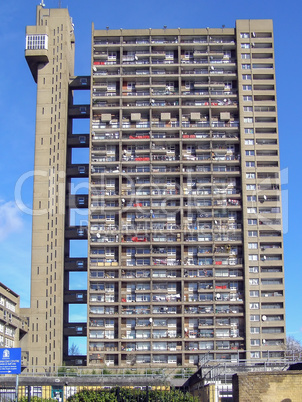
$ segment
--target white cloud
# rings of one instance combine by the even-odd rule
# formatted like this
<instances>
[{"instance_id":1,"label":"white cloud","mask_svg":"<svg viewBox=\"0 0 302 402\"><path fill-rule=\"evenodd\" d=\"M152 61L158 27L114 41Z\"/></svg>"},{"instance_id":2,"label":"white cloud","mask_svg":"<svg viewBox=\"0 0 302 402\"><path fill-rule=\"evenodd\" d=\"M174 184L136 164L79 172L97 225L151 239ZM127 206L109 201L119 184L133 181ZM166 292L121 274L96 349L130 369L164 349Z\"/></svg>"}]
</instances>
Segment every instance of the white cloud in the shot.
<instances>
[{"instance_id":1,"label":"white cloud","mask_svg":"<svg viewBox=\"0 0 302 402\"><path fill-rule=\"evenodd\" d=\"M17 207L15 203L11 201L4 203L2 202L0 205L0 241L6 239L9 235L13 233L20 232L23 227L23 222L20 211Z\"/></svg>"}]
</instances>

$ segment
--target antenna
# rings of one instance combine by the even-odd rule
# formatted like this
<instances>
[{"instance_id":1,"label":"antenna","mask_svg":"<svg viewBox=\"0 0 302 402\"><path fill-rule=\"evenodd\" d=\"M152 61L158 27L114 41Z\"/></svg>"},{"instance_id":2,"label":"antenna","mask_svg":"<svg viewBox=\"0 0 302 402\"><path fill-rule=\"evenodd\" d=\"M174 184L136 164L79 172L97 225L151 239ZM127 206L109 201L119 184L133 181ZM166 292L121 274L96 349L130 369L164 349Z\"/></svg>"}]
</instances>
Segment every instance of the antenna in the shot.
<instances>
[{"instance_id":1,"label":"antenna","mask_svg":"<svg viewBox=\"0 0 302 402\"><path fill-rule=\"evenodd\" d=\"M58 3L58 8L61 8L61 0L59 0Z\"/></svg>"},{"instance_id":2,"label":"antenna","mask_svg":"<svg viewBox=\"0 0 302 402\"><path fill-rule=\"evenodd\" d=\"M40 6L45 7L45 5L44 0L41 0L40 5Z\"/></svg>"}]
</instances>

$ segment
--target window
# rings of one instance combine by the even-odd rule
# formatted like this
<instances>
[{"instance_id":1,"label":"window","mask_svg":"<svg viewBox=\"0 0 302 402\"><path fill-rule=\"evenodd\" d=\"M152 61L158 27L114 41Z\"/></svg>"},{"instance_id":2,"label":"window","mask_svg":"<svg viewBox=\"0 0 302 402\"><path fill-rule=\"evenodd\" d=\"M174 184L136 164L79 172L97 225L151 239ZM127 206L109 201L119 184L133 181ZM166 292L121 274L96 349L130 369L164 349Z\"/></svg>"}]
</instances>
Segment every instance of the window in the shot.
<instances>
[{"instance_id":1,"label":"window","mask_svg":"<svg viewBox=\"0 0 302 402\"><path fill-rule=\"evenodd\" d=\"M251 278L253 279L249 279L249 283L251 286L255 286L259 285L259 279L257 278Z\"/></svg>"},{"instance_id":2,"label":"window","mask_svg":"<svg viewBox=\"0 0 302 402\"><path fill-rule=\"evenodd\" d=\"M116 60L117 54L116 52L108 52L108 60Z\"/></svg>"},{"instance_id":3,"label":"window","mask_svg":"<svg viewBox=\"0 0 302 402\"><path fill-rule=\"evenodd\" d=\"M252 243L248 243L248 249L258 249L258 243L254 242L253 243L251 242Z\"/></svg>"},{"instance_id":4,"label":"window","mask_svg":"<svg viewBox=\"0 0 302 402\"><path fill-rule=\"evenodd\" d=\"M242 53L241 56L242 59L250 59L251 58L250 54L246 53Z\"/></svg>"},{"instance_id":5,"label":"window","mask_svg":"<svg viewBox=\"0 0 302 402\"><path fill-rule=\"evenodd\" d=\"M245 153L246 156L255 156L255 151L253 150L246 150Z\"/></svg>"},{"instance_id":6,"label":"window","mask_svg":"<svg viewBox=\"0 0 302 402\"><path fill-rule=\"evenodd\" d=\"M243 74L242 77L243 80L251 80L251 75L249 74Z\"/></svg>"},{"instance_id":7,"label":"window","mask_svg":"<svg viewBox=\"0 0 302 402\"><path fill-rule=\"evenodd\" d=\"M251 167L255 167L255 162L251 161L247 161L249 162L246 162L246 167L251 168ZM249 145L251 145L250 143Z\"/></svg>"},{"instance_id":8,"label":"window","mask_svg":"<svg viewBox=\"0 0 302 402\"><path fill-rule=\"evenodd\" d=\"M253 68L258 69L258 68L263 69L271 69L273 68L273 64L263 63L255 63L254 65L253 63Z\"/></svg>"},{"instance_id":9,"label":"window","mask_svg":"<svg viewBox=\"0 0 302 402\"><path fill-rule=\"evenodd\" d=\"M6 300L6 308L14 312L15 312L16 305L8 300Z\"/></svg>"},{"instance_id":10,"label":"window","mask_svg":"<svg viewBox=\"0 0 302 402\"><path fill-rule=\"evenodd\" d=\"M243 101L252 101L252 96L248 95L244 95L246 96L243 96Z\"/></svg>"},{"instance_id":11,"label":"window","mask_svg":"<svg viewBox=\"0 0 302 402\"><path fill-rule=\"evenodd\" d=\"M260 315L250 315L250 321L260 321Z\"/></svg>"},{"instance_id":12,"label":"window","mask_svg":"<svg viewBox=\"0 0 302 402\"><path fill-rule=\"evenodd\" d=\"M251 69L251 64L242 64L242 69L247 69L247 70Z\"/></svg>"},{"instance_id":13,"label":"window","mask_svg":"<svg viewBox=\"0 0 302 402\"><path fill-rule=\"evenodd\" d=\"M247 207L247 212L250 213L257 213L257 208L253 207L249 207L248 209Z\"/></svg>"},{"instance_id":14,"label":"window","mask_svg":"<svg viewBox=\"0 0 302 402\"><path fill-rule=\"evenodd\" d=\"M256 185L254 184L247 184L246 186L246 190L251 190L249 191L253 190L256 190Z\"/></svg>"},{"instance_id":15,"label":"window","mask_svg":"<svg viewBox=\"0 0 302 402\"><path fill-rule=\"evenodd\" d=\"M251 346L260 346L260 339L251 339Z\"/></svg>"},{"instance_id":16,"label":"window","mask_svg":"<svg viewBox=\"0 0 302 402\"><path fill-rule=\"evenodd\" d=\"M255 179L255 173L246 173L246 179Z\"/></svg>"},{"instance_id":17,"label":"window","mask_svg":"<svg viewBox=\"0 0 302 402\"><path fill-rule=\"evenodd\" d=\"M257 237L258 233L257 231L248 231L248 237Z\"/></svg>"},{"instance_id":18,"label":"window","mask_svg":"<svg viewBox=\"0 0 302 402\"><path fill-rule=\"evenodd\" d=\"M26 50L31 50L48 49L48 36L46 35L27 35L26 38Z\"/></svg>"},{"instance_id":19,"label":"window","mask_svg":"<svg viewBox=\"0 0 302 402\"><path fill-rule=\"evenodd\" d=\"M249 38L250 37L249 33L241 32L240 34L240 38Z\"/></svg>"},{"instance_id":20,"label":"window","mask_svg":"<svg viewBox=\"0 0 302 402\"><path fill-rule=\"evenodd\" d=\"M259 267L255 266L250 266L249 269L249 273L258 273L259 271Z\"/></svg>"},{"instance_id":21,"label":"window","mask_svg":"<svg viewBox=\"0 0 302 402\"><path fill-rule=\"evenodd\" d=\"M243 91L251 91L252 90L252 86L250 85L243 85L242 87Z\"/></svg>"},{"instance_id":22,"label":"window","mask_svg":"<svg viewBox=\"0 0 302 402\"><path fill-rule=\"evenodd\" d=\"M249 49L250 48L250 44L248 43L241 43L241 48L244 49Z\"/></svg>"},{"instance_id":23,"label":"window","mask_svg":"<svg viewBox=\"0 0 302 402\"><path fill-rule=\"evenodd\" d=\"M258 255L256 254L250 254L248 257L249 261L258 261Z\"/></svg>"},{"instance_id":24,"label":"window","mask_svg":"<svg viewBox=\"0 0 302 402\"><path fill-rule=\"evenodd\" d=\"M259 359L260 357L260 352L251 352L251 354L250 355L252 359L257 359L255 358Z\"/></svg>"},{"instance_id":25,"label":"window","mask_svg":"<svg viewBox=\"0 0 302 402\"><path fill-rule=\"evenodd\" d=\"M245 128L244 131L245 134L254 134L254 129L252 128Z\"/></svg>"},{"instance_id":26,"label":"window","mask_svg":"<svg viewBox=\"0 0 302 402\"><path fill-rule=\"evenodd\" d=\"M282 284L282 278L278 278L280 279L262 279L261 283L263 284L261 285L278 285Z\"/></svg>"},{"instance_id":27,"label":"window","mask_svg":"<svg viewBox=\"0 0 302 402\"><path fill-rule=\"evenodd\" d=\"M174 59L174 51L166 51L166 54L165 52L166 57L164 58L169 59Z\"/></svg>"},{"instance_id":28,"label":"window","mask_svg":"<svg viewBox=\"0 0 302 402\"><path fill-rule=\"evenodd\" d=\"M116 89L116 83L114 82L108 82L107 85L107 90L110 91L115 91Z\"/></svg>"},{"instance_id":29,"label":"window","mask_svg":"<svg viewBox=\"0 0 302 402\"><path fill-rule=\"evenodd\" d=\"M259 309L259 303L250 303L250 309Z\"/></svg>"},{"instance_id":30,"label":"window","mask_svg":"<svg viewBox=\"0 0 302 402\"><path fill-rule=\"evenodd\" d=\"M254 195L248 195L247 197L247 201L250 202L256 202L256 196Z\"/></svg>"},{"instance_id":31,"label":"window","mask_svg":"<svg viewBox=\"0 0 302 402\"><path fill-rule=\"evenodd\" d=\"M253 112L253 107L251 106L244 106L244 111L247 112Z\"/></svg>"},{"instance_id":32,"label":"window","mask_svg":"<svg viewBox=\"0 0 302 402\"><path fill-rule=\"evenodd\" d=\"M284 333L284 331L283 327L267 327L262 329L262 333Z\"/></svg>"},{"instance_id":33,"label":"window","mask_svg":"<svg viewBox=\"0 0 302 402\"><path fill-rule=\"evenodd\" d=\"M250 333L253 334L259 334L260 332L260 328L258 327L250 327Z\"/></svg>"},{"instance_id":34,"label":"window","mask_svg":"<svg viewBox=\"0 0 302 402\"><path fill-rule=\"evenodd\" d=\"M248 293L250 293L250 297L259 297L259 291L257 290L253 290Z\"/></svg>"},{"instance_id":35,"label":"window","mask_svg":"<svg viewBox=\"0 0 302 402\"><path fill-rule=\"evenodd\" d=\"M244 123L253 123L253 118L251 117L244 117Z\"/></svg>"},{"instance_id":36,"label":"window","mask_svg":"<svg viewBox=\"0 0 302 402\"><path fill-rule=\"evenodd\" d=\"M248 219L248 225L257 225L257 220L255 219Z\"/></svg>"}]
</instances>

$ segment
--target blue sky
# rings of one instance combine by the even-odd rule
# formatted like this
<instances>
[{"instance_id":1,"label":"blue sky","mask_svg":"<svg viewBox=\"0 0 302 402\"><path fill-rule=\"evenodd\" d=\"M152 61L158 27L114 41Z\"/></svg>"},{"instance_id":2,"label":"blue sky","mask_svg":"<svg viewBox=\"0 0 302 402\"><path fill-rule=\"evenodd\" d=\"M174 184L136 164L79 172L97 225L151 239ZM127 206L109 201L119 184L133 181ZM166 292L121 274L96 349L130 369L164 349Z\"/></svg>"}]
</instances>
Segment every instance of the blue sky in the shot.
<instances>
[{"instance_id":1,"label":"blue sky","mask_svg":"<svg viewBox=\"0 0 302 402\"><path fill-rule=\"evenodd\" d=\"M75 0L61 0L62 8L67 6L75 24L76 46L76 75L90 75L90 63L91 23L95 22L95 29L103 29L108 25L110 29L129 28L161 28L166 24L168 28L231 27L235 27L235 19L272 18L274 23L277 89L278 95L279 127L283 198L286 289L287 333L302 341L302 314L301 309L302 261L299 256L299 250L302 244L301 226L302 222L302 212L301 199L302 192L301 167L302 134L300 124L297 119L302 111L302 81L300 77L302 61L302 31L301 27L302 3L298 1L262 0L247 1L230 0L226 1L184 0L123 1ZM0 7L0 69L2 77L0 84L0 128L2 141L0 165L1 180L0 193L0 253L1 257L0 280L20 295L22 307L29 306L30 272L31 216L21 212L15 205L15 187L20 177L33 169L34 153L35 111L36 87L24 58L25 36L25 25L35 25L36 6L40 0L24 0L6 1L2 0ZM30 207L32 200L32 181L27 179L22 189L22 201ZM47 8L58 7L59 0L45 0Z\"/></svg>"}]
</instances>

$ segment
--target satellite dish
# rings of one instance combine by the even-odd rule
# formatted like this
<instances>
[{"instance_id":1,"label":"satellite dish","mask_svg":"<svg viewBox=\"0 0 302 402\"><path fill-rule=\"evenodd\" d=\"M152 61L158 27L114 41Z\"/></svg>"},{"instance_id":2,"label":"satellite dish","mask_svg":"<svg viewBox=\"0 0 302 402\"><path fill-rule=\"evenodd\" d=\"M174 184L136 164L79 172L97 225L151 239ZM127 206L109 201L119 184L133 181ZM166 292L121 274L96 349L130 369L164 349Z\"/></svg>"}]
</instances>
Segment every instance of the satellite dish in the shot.
<instances>
[{"instance_id":1,"label":"satellite dish","mask_svg":"<svg viewBox=\"0 0 302 402\"><path fill-rule=\"evenodd\" d=\"M262 318L263 321L266 321L267 319L266 315L263 315Z\"/></svg>"},{"instance_id":2,"label":"satellite dish","mask_svg":"<svg viewBox=\"0 0 302 402\"><path fill-rule=\"evenodd\" d=\"M100 233L97 233L96 236L98 238L102 237L101 236Z\"/></svg>"}]
</instances>

